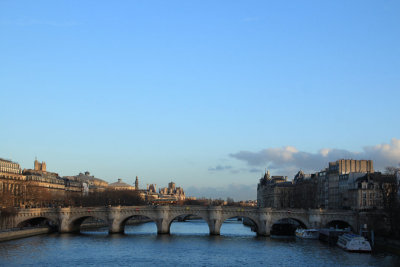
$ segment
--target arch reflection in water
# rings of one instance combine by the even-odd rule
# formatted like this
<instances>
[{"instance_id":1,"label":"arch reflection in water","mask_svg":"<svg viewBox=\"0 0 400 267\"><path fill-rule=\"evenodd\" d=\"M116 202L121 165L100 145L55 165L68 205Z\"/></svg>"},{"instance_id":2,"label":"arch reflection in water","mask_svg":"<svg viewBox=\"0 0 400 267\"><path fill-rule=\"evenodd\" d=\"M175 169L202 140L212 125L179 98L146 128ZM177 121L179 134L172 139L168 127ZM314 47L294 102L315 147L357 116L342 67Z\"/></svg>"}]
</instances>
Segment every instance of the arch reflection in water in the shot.
<instances>
[{"instance_id":1,"label":"arch reflection in water","mask_svg":"<svg viewBox=\"0 0 400 267\"><path fill-rule=\"evenodd\" d=\"M307 225L300 220L293 218L285 218L277 220L273 225L272 224L270 235L274 238L290 238L295 236L295 232L297 228L308 229Z\"/></svg>"},{"instance_id":2,"label":"arch reflection in water","mask_svg":"<svg viewBox=\"0 0 400 267\"><path fill-rule=\"evenodd\" d=\"M139 216L135 215L128 218L123 222L124 232L125 234L130 235L145 235L143 234L150 235L156 235L157 233L157 226L155 222L150 218L145 216Z\"/></svg>"},{"instance_id":3,"label":"arch reflection in water","mask_svg":"<svg viewBox=\"0 0 400 267\"><path fill-rule=\"evenodd\" d=\"M85 216L87 217L83 217L76 219L73 223L73 228L75 229L74 233L89 234L102 234L107 235L108 233L108 223L104 220L101 218L96 217L92 216Z\"/></svg>"},{"instance_id":4,"label":"arch reflection in water","mask_svg":"<svg viewBox=\"0 0 400 267\"><path fill-rule=\"evenodd\" d=\"M41 227L47 227L53 229L55 232L58 228L58 223L55 221L49 218L45 217L35 217L18 223L17 227L22 229L23 228L27 228L36 227L34 228Z\"/></svg>"},{"instance_id":5,"label":"arch reflection in water","mask_svg":"<svg viewBox=\"0 0 400 267\"><path fill-rule=\"evenodd\" d=\"M258 227L256 222L250 218L246 217L231 217L222 222L220 233L220 235L225 236L257 236L257 229Z\"/></svg>"},{"instance_id":6,"label":"arch reflection in water","mask_svg":"<svg viewBox=\"0 0 400 267\"><path fill-rule=\"evenodd\" d=\"M170 231L170 234L177 235L175 234L182 235L209 235L209 227L207 223L204 219L197 215L191 214L184 214L179 216L178 216L171 220L169 227Z\"/></svg>"}]
</instances>

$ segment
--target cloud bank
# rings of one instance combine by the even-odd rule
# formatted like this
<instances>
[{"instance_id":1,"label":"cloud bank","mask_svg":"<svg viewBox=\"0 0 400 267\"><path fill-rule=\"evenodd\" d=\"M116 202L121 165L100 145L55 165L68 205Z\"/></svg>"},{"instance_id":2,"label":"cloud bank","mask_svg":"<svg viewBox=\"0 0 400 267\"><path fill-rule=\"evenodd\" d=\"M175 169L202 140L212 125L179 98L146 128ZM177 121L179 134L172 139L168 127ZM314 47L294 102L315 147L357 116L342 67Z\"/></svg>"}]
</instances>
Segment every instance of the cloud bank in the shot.
<instances>
[{"instance_id":1,"label":"cloud bank","mask_svg":"<svg viewBox=\"0 0 400 267\"><path fill-rule=\"evenodd\" d=\"M263 166L282 172L281 175L293 175L296 171L300 169L311 172L320 170L327 166L328 162L335 161L342 158L351 159L370 159L374 161L374 170L382 170L387 166L398 166L400 163L400 139L393 138L389 144L380 144L373 146L366 146L359 152L355 152L342 149L332 149L326 148L320 149L317 153L313 153L301 151L292 146L288 146L279 148L267 148L257 152L245 151L241 151L236 153L230 154L231 157L245 162L251 166Z\"/></svg>"},{"instance_id":2,"label":"cloud bank","mask_svg":"<svg viewBox=\"0 0 400 267\"><path fill-rule=\"evenodd\" d=\"M207 170L210 171L221 171L228 170L232 169L232 166L228 165L222 166L223 165L218 165L215 167L211 167Z\"/></svg>"}]
</instances>

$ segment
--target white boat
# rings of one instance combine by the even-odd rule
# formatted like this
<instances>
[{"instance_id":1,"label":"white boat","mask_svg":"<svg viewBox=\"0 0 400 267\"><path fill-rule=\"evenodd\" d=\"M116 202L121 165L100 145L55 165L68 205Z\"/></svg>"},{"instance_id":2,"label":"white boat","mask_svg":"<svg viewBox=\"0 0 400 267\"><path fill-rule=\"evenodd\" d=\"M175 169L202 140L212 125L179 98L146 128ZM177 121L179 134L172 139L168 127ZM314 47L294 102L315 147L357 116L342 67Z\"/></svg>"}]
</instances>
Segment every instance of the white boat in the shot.
<instances>
[{"instance_id":1,"label":"white boat","mask_svg":"<svg viewBox=\"0 0 400 267\"><path fill-rule=\"evenodd\" d=\"M343 249L350 252L371 252L371 247L369 242L363 237L358 235L352 234L347 233L342 235L338 237L337 245Z\"/></svg>"},{"instance_id":2,"label":"white boat","mask_svg":"<svg viewBox=\"0 0 400 267\"><path fill-rule=\"evenodd\" d=\"M318 239L319 237L319 230L315 229L302 229L298 228L300 229L296 229L295 236L304 239Z\"/></svg>"}]
</instances>

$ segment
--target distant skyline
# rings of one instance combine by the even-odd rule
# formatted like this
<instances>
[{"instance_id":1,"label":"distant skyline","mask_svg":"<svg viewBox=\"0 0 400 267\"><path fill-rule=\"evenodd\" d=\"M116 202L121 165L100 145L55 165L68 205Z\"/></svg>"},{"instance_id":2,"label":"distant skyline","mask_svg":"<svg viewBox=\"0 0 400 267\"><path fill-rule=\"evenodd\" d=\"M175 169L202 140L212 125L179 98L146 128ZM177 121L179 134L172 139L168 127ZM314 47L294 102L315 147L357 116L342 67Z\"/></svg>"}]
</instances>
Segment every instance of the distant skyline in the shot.
<instances>
[{"instance_id":1,"label":"distant skyline","mask_svg":"<svg viewBox=\"0 0 400 267\"><path fill-rule=\"evenodd\" d=\"M121 179L133 185L135 176L139 176L141 188L151 182L163 187L172 180L185 189L188 195L255 199L257 181L267 167L272 174L292 177L300 168L307 172L319 170L338 158L373 159L376 171L400 162L400 121L399 117L400 81L400 3L396 1L290 1L284 2L252 1L0 1L0 98L2 110L0 114L0 157L19 162L22 168L32 168L35 157L47 163L48 169L64 176L86 171L109 182Z\"/></svg>"}]
</instances>

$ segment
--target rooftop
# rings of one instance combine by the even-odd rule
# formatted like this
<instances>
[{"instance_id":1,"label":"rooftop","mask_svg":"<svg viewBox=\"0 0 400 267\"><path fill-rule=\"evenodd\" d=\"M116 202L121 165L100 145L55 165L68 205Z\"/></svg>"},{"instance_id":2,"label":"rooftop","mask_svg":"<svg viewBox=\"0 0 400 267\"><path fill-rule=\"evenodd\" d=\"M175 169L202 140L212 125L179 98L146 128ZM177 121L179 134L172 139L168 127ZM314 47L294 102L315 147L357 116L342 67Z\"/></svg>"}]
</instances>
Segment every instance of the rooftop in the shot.
<instances>
[{"instance_id":1,"label":"rooftop","mask_svg":"<svg viewBox=\"0 0 400 267\"><path fill-rule=\"evenodd\" d=\"M0 158L0 161L4 161L5 162L19 164L16 162L11 161L13 160L8 159Z\"/></svg>"},{"instance_id":2,"label":"rooftop","mask_svg":"<svg viewBox=\"0 0 400 267\"><path fill-rule=\"evenodd\" d=\"M110 187L133 187L133 186L124 182L122 182L122 179L118 179L118 181L113 183L109 184Z\"/></svg>"}]
</instances>

